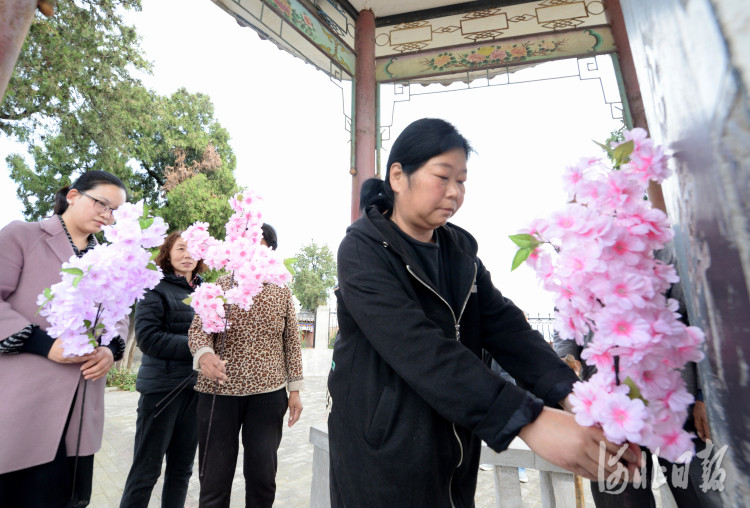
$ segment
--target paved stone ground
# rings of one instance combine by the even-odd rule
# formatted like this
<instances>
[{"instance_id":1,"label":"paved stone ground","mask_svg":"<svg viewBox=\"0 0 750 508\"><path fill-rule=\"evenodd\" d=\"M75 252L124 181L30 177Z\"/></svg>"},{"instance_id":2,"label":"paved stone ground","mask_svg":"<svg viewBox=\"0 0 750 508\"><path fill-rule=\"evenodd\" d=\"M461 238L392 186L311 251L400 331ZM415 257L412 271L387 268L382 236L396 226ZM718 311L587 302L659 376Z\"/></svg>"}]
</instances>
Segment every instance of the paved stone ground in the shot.
<instances>
[{"instance_id":1,"label":"paved stone ground","mask_svg":"<svg viewBox=\"0 0 750 508\"><path fill-rule=\"evenodd\" d=\"M310 499L313 448L309 441L309 426L326 420L326 377L316 377L305 379L306 388L301 393L304 409L300 419L291 430L285 426L279 453L279 463L277 477L277 492L275 506L282 508L308 508ZM91 504L92 508L117 508L132 460L138 392L109 391L105 396L105 418L104 439L101 451L95 455L94 485ZM480 471L476 499L476 508L490 508L495 506L492 471ZM529 482L521 485L522 497L526 508L542 508L538 473L533 470L527 470ZM233 485L231 507L244 507L244 482L242 474L242 448L241 446ZM190 482L186 508L198 507L198 464L197 453L193 476ZM149 508L159 508L162 484L160 479L153 491ZM593 507L588 487L588 482L584 482L587 490L587 506Z\"/></svg>"}]
</instances>

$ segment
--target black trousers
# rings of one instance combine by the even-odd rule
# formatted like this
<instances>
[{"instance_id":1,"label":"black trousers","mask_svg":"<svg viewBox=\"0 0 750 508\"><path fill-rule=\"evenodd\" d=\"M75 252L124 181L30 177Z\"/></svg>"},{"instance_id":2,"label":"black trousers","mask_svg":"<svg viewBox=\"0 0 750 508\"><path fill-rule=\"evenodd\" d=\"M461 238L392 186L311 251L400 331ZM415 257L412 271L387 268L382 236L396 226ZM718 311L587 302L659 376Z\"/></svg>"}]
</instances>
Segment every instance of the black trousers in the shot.
<instances>
[{"instance_id":1,"label":"black trousers","mask_svg":"<svg viewBox=\"0 0 750 508\"><path fill-rule=\"evenodd\" d=\"M681 469L685 466L681 464L676 465L661 458L659 460L659 466L666 468L664 475L678 508L719 508L721 504L719 492L710 490L704 493L699 487L702 482L702 460L697 457L693 457L688 470L689 477L686 485L674 485L672 475L675 468ZM646 450L647 456L647 467L648 475L645 487L637 488L632 484L628 484L622 492L615 494L600 491L598 482L591 481L591 492L596 508L652 508L656 506L654 497L651 490L654 466L651 454ZM696 454L705 449L706 445L702 440L696 438L694 440ZM694 428L690 422L685 428L689 431L694 432Z\"/></svg>"},{"instance_id":2,"label":"black trousers","mask_svg":"<svg viewBox=\"0 0 750 508\"><path fill-rule=\"evenodd\" d=\"M198 402L200 485L200 508L227 508L230 504L230 498L239 448L239 435L241 431L244 452L245 508L258 507L270 508L273 504L276 490L275 477L277 469L277 453L282 435L283 418L288 406L288 399L285 388L269 393L244 396L216 396L211 424L210 435L208 429L213 395L200 393Z\"/></svg>"},{"instance_id":3,"label":"black trousers","mask_svg":"<svg viewBox=\"0 0 750 508\"><path fill-rule=\"evenodd\" d=\"M142 394L138 403L133 462L127 478L120 504L121 508L147 507L155 484L160 476L163 462L166 455L166 462L161 501L162 508L183 508L184 506L198 442L197 415L197 394L192 388L186 388L164 407L166 393L152 394Z\"/></svg>"}]
</instances>

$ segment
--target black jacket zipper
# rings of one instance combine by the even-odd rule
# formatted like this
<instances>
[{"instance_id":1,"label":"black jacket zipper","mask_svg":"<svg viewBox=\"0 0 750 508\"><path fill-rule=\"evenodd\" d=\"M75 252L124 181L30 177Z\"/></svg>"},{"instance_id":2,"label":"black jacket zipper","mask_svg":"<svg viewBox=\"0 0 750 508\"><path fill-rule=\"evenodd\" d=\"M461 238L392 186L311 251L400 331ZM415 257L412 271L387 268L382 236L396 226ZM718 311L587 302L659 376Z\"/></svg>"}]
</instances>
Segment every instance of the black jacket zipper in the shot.
<instances>
[{"instance_id":1,"label":"black jacket zipper","mask_svg":"<svg viewBox=\"0 0 750 508\"><path fill-rule=\"evenodd\" d=\"M406 265L407 271L419 282L439 298L447 306L454 320L455 334L456 341L460 342L460 321L471 294L471 291L476 282L477 266L474 262L474 273L472 279L472 283L462 305L458 318L456 316L451 306L439 293L412 271L410 265ZM458 463L451 474L449 481L449 500L452 508L456 508L452 498L452 481L456 470L460 467L463 462L463 446L458 435L454 422L452 424L452 429L455 437L459 445L460 455Z\"/></svg>"}]
</instances>

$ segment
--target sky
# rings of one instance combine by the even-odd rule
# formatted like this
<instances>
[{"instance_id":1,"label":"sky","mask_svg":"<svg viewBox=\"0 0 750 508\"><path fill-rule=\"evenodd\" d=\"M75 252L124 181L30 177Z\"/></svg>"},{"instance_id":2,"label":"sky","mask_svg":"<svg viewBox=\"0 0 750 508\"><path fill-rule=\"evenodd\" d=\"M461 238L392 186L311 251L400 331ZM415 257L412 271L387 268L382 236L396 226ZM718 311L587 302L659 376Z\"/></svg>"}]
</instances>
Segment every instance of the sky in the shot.
<instances>
[{"instance_id":1,"label":"sky","mask_svg":"<svg viewBox=\"0 0 750 508\"><path fill-rule=\"evenodd\" d=\"M240 27L231 17L209 0L143 0L143 12L128 14L126 20L137 28L147 58L154 63L153 75L143 76L144 84L162 94L171 94L180 87L210 95L218 121L231 133L230 143L237 157L237 182L263 196L263 218L277 229L281 256L291 257L310 241L326 245L335 253L350 221L350 145L344 110L349 107L348 82L342 87L322 72L260 39L252 29ZM382 85L381 124L390 126L390 140L383 141L382 164L396 135L412 121L424 117L440 117L454 124L476 149L469 159L465 204L451 221L473 233L480 245L479 256L491 272L496 287L532 316L552 313L552 298L538 287L533 271L525 265L510 273L515 247L508 238L536 217L546 216L566 203L560 180L564 167L583 156L601 155L591 139L602 141L622 124L613 118L598 80L581 80L578 76L442 93L444 86L413 87L410 101L392 104L393 86ZM7 153L26 153L25 146L0 140L0 226L23 216L5 160ZM575 61L548 63L516 74L514 79L538 79L565 72ZM617 92L610 79L606 90Z\"/></svg>"}]
</instances>

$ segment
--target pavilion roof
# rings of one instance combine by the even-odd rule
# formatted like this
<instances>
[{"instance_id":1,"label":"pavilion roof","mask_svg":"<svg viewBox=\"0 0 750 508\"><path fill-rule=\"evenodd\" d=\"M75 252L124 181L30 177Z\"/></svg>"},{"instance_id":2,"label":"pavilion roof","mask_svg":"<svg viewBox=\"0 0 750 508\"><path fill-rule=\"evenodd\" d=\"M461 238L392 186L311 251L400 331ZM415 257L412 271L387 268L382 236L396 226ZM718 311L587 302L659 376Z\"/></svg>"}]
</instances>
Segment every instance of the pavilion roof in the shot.
<instances>
[{"instance_id":1,"label":"pavilion roof","mask_svg":"<svg viewBox=\"0 0 750 508\"><path fill-rule=\"evenodd\" d=\"M212 0L241 24L253 28L262 38L271 40L279 47L315 66L337 79L351 79L354 75L356 58L354 43L357 15L363 9L371 9L375 15L376 77L377 82L445 83L494 76L513 68L549 60L610 53L616 49L601 1L558 0L514 1L392 0Z\"/></svg>"}]
</instances>

